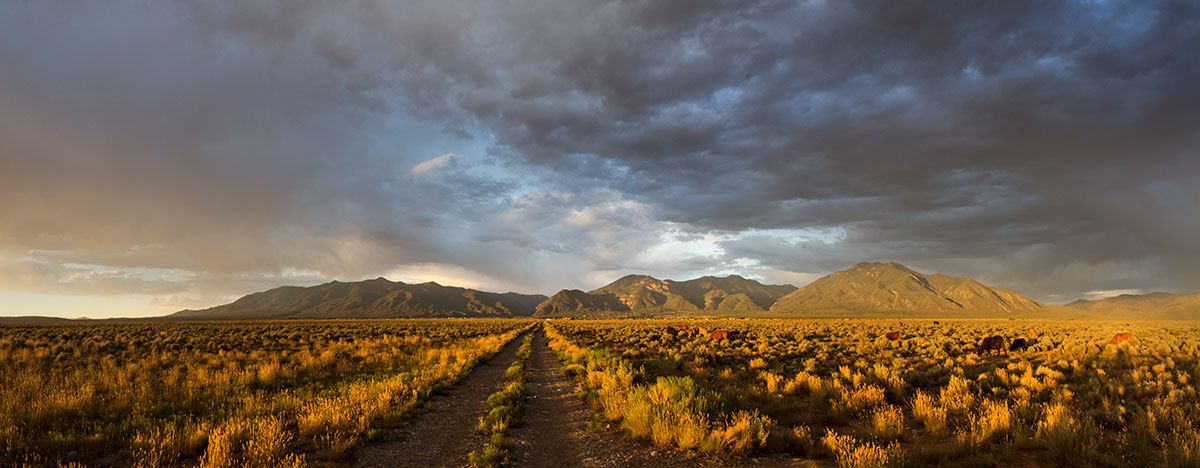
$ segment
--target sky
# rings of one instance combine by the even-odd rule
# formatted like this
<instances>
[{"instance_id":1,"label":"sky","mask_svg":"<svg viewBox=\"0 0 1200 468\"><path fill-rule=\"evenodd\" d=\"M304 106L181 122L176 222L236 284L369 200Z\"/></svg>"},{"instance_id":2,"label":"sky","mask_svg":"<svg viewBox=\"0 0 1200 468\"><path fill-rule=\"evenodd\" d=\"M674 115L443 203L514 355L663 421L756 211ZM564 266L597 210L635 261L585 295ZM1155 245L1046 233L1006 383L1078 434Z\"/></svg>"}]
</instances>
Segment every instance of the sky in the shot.
<instances>
[{"instance_id":1,"label":"sky","mask_svg":"<svg viewBox=\"0 0 1200 468\"><path fill-rule=\"evenodd\" d=\"M631 272L679 280L726 273L799 286L862 261L896 261L922 272L968 276L1048 303L1152 291L1200 293L1200 5L1193 1L644 1L508 0L497 1L267 0L170 2L0 1L0 315L143 316L216 305L270 287L375 278L547 294L563 288L593 289Z\"/></svg>"}]
</instances>

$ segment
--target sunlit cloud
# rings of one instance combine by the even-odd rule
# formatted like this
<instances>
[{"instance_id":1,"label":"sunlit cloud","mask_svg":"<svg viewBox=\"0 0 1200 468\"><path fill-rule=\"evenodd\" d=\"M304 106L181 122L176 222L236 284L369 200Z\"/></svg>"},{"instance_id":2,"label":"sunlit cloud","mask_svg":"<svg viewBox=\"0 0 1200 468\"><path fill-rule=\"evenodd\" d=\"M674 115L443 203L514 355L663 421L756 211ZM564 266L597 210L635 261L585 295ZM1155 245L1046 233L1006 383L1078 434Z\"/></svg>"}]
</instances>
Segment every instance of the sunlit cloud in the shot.
<instances>
[{"instance_id":1,"label":"sunlit cloud","mask_svg":"<svg viewBox=\"0 0 1200 468\"><path fill-rule=\"evenodd\" d=\"M1082 293L1085 299L1091 300L1095 300L1122 295L1137 295L1142 294L1146 291L1139 289L1120 289L1116 290L1101 290L1089 291Z\"/></svg>"},{"instance_id":2,"label":"sunlit cloud","mask_svg":"<svg viewBox=\"0 0 1200 468\"><path fill-rule=\"evenodd\" d=\"M461 156L457 153L451 152L433 158L420 163L414 166L409 170L409 174L413 176L420 176L445 167Z\"/></svg>"}]
</instances>

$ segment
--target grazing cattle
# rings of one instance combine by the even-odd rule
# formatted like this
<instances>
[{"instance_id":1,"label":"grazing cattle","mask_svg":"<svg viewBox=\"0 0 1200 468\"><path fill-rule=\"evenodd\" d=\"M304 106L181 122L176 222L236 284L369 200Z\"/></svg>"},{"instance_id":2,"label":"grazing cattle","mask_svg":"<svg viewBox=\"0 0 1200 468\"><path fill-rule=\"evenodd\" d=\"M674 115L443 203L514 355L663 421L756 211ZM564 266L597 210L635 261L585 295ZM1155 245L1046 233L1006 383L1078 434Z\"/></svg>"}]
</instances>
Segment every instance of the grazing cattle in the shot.
<instances>
[{"instance_id":1,"label":"grazing cattle","mask_svg":"<svg viewBox=\"0 0 1200 468\"><path fill-rule=\"evenodd\" d=\"M1011 343L1009 347L1009 351L1024 351L1029 347L1029 343L1023 338L1015 338Z\"/></svg>"},{"instance_id":2,"label":"grazing cattle","mask_svg":"<svg viewBox=\"0 0 1200 468\"><path fill-rule=\"evenodd\" d=\"M940 322L935 320L934 322L933 320L933 324L935 325L939 325L940 323Z\"/></svg>"},{"instance_id":3,"label":"grazing cattle","mask_svg":"<svg viewBox=\"0 0 1200 468\"><path fill-rule=\"evenodd\" d=\"M1123 333L1119 333L1114 336L1110 342L1111 344L1116 345L1121 343L1132 338L1132 334L1127 332Z\"/></svg>"},{"instance_id":4,"label":"grazing cattle","mask_svg":"<svg viewBox=\"0 0 1200 468\"><path fill-rule=\"evenodd\" d=\"M1039 336L1038 332L1033 328L1028 329L1028 334L1029 338L1033 338L1035 339L1039 337Z\"/></svg>"},{"instance_id":5,"label":"grazing cattle","mask_svg":"<svg viewBox=\"0 0 1200 468\"><path fill-rule=\"evenodd\" d=\"M900 336L899 332L889 332L885 335L888 340L894 341L897 340L901 337Z\"/></svg>"},{"instance_id":6,"label":"grazing cattle","mask_svg":"<svg viewBox=\"0 0 1200 468\"><path fill-rule=\"evenodd\" d=\"M994 351L998 354L1004 350L1004 337L998 335L985 338L978 346L979 353Z\"/></svg>"},{"instance_id":7,"label":"grazing cattle","mask_svg":"<svg viewBox=\"0 0 1200 468\"><path fill-rule=\"evenodd\" d=\"M897 322L897 326L899 327L903 327L903 323L902 322L898 320Z\"/></svg>"},{"instance_id":8,"label":"grazing cattle","mask_svg":"<svg viewBox=\"0 0 1200 468\"><path fill-rule=\"evenodd\" d=\"M737 333L726 330L717 330L711 332L709 336L709 341L717 341L722 340L729 339Z\"/></svg>"}]
</instances>

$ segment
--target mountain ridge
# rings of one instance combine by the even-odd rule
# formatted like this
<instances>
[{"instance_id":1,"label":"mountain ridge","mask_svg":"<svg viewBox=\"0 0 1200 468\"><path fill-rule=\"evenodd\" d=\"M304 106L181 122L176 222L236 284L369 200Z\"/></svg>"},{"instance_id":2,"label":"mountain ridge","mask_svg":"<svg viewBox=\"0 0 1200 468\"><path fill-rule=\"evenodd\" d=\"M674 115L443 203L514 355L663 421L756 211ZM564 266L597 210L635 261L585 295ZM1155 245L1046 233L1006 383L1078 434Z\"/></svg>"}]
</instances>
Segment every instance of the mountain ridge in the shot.
<instances>
[{"instance_id":1,"label":"mountain ridge","mask_svg":"<svg viewBox=\"0 0 1200 468\"><path fill-rule=\"evenodd\" d=\"M354 282L333 281L315 286L284 286L249 294L227 304L196 310L183 310L154 320L226 320L356 318L500 317L606 317L700 315L755 317L899 317L992 318L1063 317L1124 320L1135 319L1177 319L1200 320L1200 294L1187 295L1156 292L1140 295L1127 294L1096 300L1080 299L1062 306L1045 305L1005 288L985 285L969 278L936 273L926 275L895 262L863 262L817 279L801 288L790 285L770 285L736 275L704 276L687 281L661 280L648 275L629 274L594 290L563 289L551 296L481 291L429 282L412 284L380 278ZM15 317L8 321L50 321L54 318Z\"/></svg>"},{"instance_id":2,"label":"mountain ridge","mask_svg":"<svg viewBox=\"0 0 1200 468\"><path fill-rule=\"evenodd\" d=\"M862 262L849 268L820 278L775 302L770 309L771 313L796 316L815 315L865 315L951 317L1003 317L1062 314L1057 308L1050 308L1007 289L988 286L969 278L938 274L925 275L895 262L880 263Z\"/></svg>"},{"instance_id":3,"label":"mountain ridge","mask_svg":"<svg viewBox=\"0 0 1200 468\"><path fill-rule=\"evenodd\" d=\"M527 317L533 314L536 304L545 300L547 296L512 293L493 293L452 286L443 286L435 282L413 284L391 281L381 277L375 279L353 282L334 281L310 287L284 286L243 296L231 303L200 310L184 310L162 317L166 319L200 320L241 319L309 319L332 318L416 318L439 317Z\"/></svg>"},{"instance_id":4,"label":"mountain ridge","mask_svg":"<svg viewBox=\"0 0 1200 468\"><path fill-rule=\"evenodd\" d=\"M775 300L796 289L793 285L768 285L736 275L722 277L706 276L687 281L659 280L650 276L633 274L622 277L606 285L588 292L577 290L562 290L537 307L534 317L634 315L679 314L720 314L749 315L765 313Z\"/></svg>"},{"instance_id":5,"label":"mountain ridge","mask_svg":"<svg viewBox=\"0 0 1200 468\"><path fill-rule=\"evenodd\" d=\"M1200 294L1178 294L1162 292L1152 292L1144 294L1125 294L1094 300L1078 299L1062 306L1089 313L1100 318L1130 320L1200 320Z\"/></svg>"}]
</instances>

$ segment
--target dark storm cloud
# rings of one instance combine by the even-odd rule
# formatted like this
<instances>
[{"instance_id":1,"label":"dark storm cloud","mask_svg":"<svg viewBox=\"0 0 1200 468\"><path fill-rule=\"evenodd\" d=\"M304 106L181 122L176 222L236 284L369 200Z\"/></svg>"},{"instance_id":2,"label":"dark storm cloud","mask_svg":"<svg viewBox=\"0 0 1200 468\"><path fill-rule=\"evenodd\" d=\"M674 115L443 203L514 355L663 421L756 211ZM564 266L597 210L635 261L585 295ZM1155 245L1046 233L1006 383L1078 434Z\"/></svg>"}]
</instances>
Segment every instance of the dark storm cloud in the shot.
<instances>
[{"instance_id":1,"label":"dark storm cloud","mask_svg":"<svg viewBox=\"0 0 1200 468\"><path fill-rule=\"evenodd\" d=\"M455 92L438 96L442 116L467 114L486 123L502 145L529 160L613 187L657 208L660 217L700 231L844 226L851 235L809 261L784 263L762 258L782 269L833 269L869 252L1019 284L1035 295L1071 292L1054 270L1069 265L1138 264L1145 275L1121 275L1126 287L1192 289L1200 277L1200 255L1193 241L1200 169L1196 156L1200 68L1200 7L1188 2L1091 2L954 3L839 2L831 5L762 2L749 5L630 5L556 17L535 28L500 27L521 55L486 53L474 57L491 71L479 78L461 79L450 68L436 79L455 84ZM473 56L477 43L453 42L451 57ZM606 33L590 36L583 20ZM1032 250L1039 252L1024 259L1011 255ZM985 264L1004 257L1000 268Z\"/></svg>"},{"instance_id":2,"label":"dark storm cloud","mask_svg":"<svg viewBox=\"0 0 1200 468\"><path fill-rule=\"evenodd\" d=\"M756 2L676 1L338 2L250 0L177 4L12 2L0 9L0 218L0 250L11 271L43 271L9 285L72 274L67 264L173 269L210 290L260 287L259 278L373 276L410 265L447 265L507 286L544 291L598 281L597 271L735 271L748 260L766 271L825 273L864 260L899 260L930 271L970 275L1041 298L1099 289L1145 288L1193 291L1200 280L1200 215L1200 111L1200 7L1193 2ZM175 292L168 284L150 283L126 290ZM101 279L137 282L141 276L107 272ZM842 232L823 241L794 233ZM679 243L716 248L700 253L678 249Z\"/></svg>"}]
</instances>

